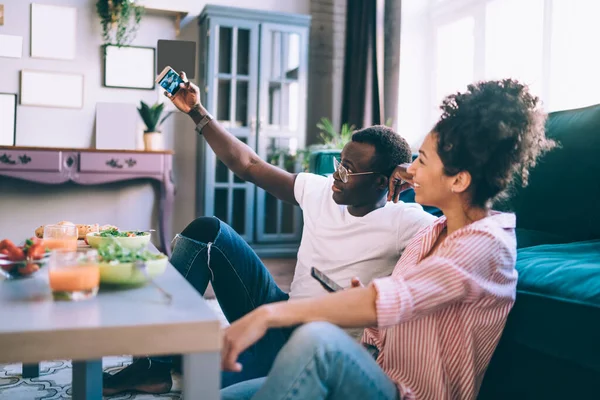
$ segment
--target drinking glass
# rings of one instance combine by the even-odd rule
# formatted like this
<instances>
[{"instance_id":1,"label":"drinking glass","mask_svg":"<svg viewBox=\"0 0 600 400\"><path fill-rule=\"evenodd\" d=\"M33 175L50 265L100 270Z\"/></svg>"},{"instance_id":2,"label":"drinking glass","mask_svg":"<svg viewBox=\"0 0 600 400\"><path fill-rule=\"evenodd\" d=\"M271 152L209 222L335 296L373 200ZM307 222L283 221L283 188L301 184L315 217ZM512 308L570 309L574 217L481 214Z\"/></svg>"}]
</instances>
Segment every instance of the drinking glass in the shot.
<instances>
[{"instance_id":1,"label":"drinking glass","mask_svg":"<svg viewBox=\"0 0 600 400\"><path fill-rule=\"evenodd\" d=\"M74 251L77 251L78 230L75 225L46 225L44 228L43 239L43 243L46 248L53 249L58 249Z\"/></svg>"},{"instance_id":2,"label":"drinking glass","mask_svg":"<svg viewBox=\"0 0 600 400\"><path fill-rule=\"evenodd\" d=\"M53 297L57 300L72 300L74 301L88 299L93 297L97 294L100 281L100 273L98 263L98 255L96 250L83 250L79 251L57 250L53 250L50 256L48 268L49 272L49 282Z\"/></svg>"}]
</instances>

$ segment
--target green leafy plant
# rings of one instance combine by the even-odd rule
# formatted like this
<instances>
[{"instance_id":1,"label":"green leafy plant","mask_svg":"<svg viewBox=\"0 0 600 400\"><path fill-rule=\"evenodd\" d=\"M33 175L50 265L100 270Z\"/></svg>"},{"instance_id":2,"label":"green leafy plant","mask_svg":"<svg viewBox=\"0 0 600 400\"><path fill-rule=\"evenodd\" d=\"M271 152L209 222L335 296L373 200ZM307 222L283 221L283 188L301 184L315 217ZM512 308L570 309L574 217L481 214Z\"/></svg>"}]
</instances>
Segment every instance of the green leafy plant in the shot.
<instances>
[{"instance_id":1,"label":"green leafy plant","mask_svg":"<svg viewBox=\"0 0 600 400\"><path fill-rule=\"evenodd\" d=\"M319 135L320 142L312 145L304 149L298 149L293 155L289 149L285 148L278 148L273 145L269 146L268 160L271 164L279 166L291 172L292 172L296 164L299 163L303 171L308 171L309 167L311 153L320 150L336 149L341 150L351 139L352 134L355 130L355 126L346 123L342 124L340 131L336 130L332 122L327 118L322 118L315 126L320 130Z\"/></svg>"},{"instance_id":2,"label":"green leafy plant","mask_svg":"<svg viewBox=\"0 0 600 400\"><path fill-rule=\"evenodd\" d=\"M116 45L120 47L129 44L135 37L144 12L144 7L137 4L136 0L98 0L96 3L96 10L101 22L104 43L105 45L112 44Z\"/></svg>"},{"instance_id":3,"label":"green leafy plant","mask_svg":"<svg viewBox=\"0 0 600 400\"><path fill-rule=\"evenodd\" d=\"M276 147L273 142L269 147L267 159L272 164L293 172L295 168L296 163L300 163L303 171L308 171L309 167L311 153L321 150L342 150L345 145L351 141L352 134L356 131L355 126L347 123L342 124L340 131L336 130L332 122L327 118L323 117L315 126L320 130L319 135L320 142L312 145L305 149L298 149L294 154L287 148ZM385 123L386 126L392 127L393 121L390 117Z\"/></svg>"},{"instance_id":4,"label":"green leafy plant","mask_svg":"<svg viewBox=\"0 0 600 400\"><path fill-rule=\"evenodd\" d=\"M164 107L164 103L155 103L154 105L150 106L142 101L140 101L140 108L137 109L146 127L145 133L149 133L160 132L160 127L164 122L173 112L170 112L165 116L161 119Z\"/></svg>"},{"instance_id":5,"label":"green leafy plant","mask_svg":"<svg viewBox=\"0 0 600 400\"><path fill-rule=\"evenodd\" d=\"M321 130L319 136L323 142L320 144L312 145L324 149L342 149L351 139L352 135L355 130L355 126L346 123L342 124L341 129L339 132L334 127L332 122L327 118L321 118L320 122L315 125Z\"/></svg>"}]
</instances>

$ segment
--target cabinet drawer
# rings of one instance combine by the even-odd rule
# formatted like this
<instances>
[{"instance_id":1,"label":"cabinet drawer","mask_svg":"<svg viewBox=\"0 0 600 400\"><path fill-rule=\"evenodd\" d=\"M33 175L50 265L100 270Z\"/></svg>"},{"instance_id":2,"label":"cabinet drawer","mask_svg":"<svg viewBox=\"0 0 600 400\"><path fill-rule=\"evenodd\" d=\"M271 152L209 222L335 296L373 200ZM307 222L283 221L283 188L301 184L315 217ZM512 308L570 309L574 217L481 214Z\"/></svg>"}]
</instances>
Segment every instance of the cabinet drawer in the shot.
<instances>
[{"instance_id":1,"label":"cabinet drawer","mask_svg":"<svg viewBox=\"0 0 600 400\"><path fill-rule=\"evenodd\" d=\"M60 164L61 156L58 151L39 151L17 150L0 150L0 170L14 170L35 171L60 172Z\"/></svg>"},{"instance_id":2,"label":"cabinet drawer","mask_svg":"<svg viewBox=\"0 0 600 400\"><path fill-rule=\"evenodd\" d=\"M157 174L163 173L164 168L164 154L117 153L92 153L82 152L80 155L80 172L87 172L124 173Z\"/></svg>"}]
</instances>

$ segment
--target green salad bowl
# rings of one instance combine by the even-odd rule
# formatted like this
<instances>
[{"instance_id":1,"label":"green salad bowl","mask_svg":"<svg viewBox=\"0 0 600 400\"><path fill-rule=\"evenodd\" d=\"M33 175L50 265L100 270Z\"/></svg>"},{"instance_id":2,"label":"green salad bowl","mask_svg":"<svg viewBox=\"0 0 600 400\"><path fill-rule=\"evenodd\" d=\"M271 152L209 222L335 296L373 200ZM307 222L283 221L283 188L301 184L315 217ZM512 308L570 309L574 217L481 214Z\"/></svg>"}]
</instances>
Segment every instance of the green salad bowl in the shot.
<instances>
[{"instance_id":1,"label":"green salad bowl","mask_svg":"<svg viewBox=\"0 0 600 400\"><path fill-rule=\"evenodd\" d=\"M145 261L146 266L147 276L134 265L134 263L102 262L99 263L100 275L100 280L102 284L117 285L140 285L148 282L148 277L153 278L159 276L165 272L168 262L167 256L163 254L160 258L153 260Z\"/></svg>"},{"instance_id":2,"label":"green salad bowl","mask_svg":"<svg viewBox=\"0 0 600 400\"><path fill-rule=\"evenodd\" d=\"M113 236L106 237L100 236L100 234L96 232L91 232L86 235L87 242L91 247L96 249L105 244L117 242L124 248L130 249L134 250L143 248L147 246L150 242L151 236L149 232L145 232L140 235L135 236L131 237L111 237Z\"/></svg>"}]
</instances>

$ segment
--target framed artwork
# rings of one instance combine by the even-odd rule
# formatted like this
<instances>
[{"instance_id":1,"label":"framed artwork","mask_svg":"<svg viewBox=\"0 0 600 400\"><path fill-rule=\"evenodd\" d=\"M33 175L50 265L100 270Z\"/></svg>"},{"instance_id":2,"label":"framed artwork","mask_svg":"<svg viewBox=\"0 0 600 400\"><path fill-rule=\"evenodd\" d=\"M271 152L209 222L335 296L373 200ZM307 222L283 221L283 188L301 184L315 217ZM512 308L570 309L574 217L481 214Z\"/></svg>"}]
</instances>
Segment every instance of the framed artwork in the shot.
<instances>
[{"instance_id":1,"label":"framed artwork","mask_svg":"<svg viewBox=\"0 0 600 400\"><path fill-rule=\"evenodd\" d=\"M4 25L4 5L2 4L0 4L0 26Z\"/></svg>"},{"instance_id":2,"label":"framed artwork","mask_svg":"<svg viewBox=\"0 0 600 400\"><path fill-rule=\"evenodd\" d=\"M0 145L7 146L13 146L16 142L16 119L17 99L17 95L10 93L0 93Z\"/></svg>"},{"instance_id":3,"label":"framed artwork","mask_svg":"<svg viewBox=\"0 0 600 400\"><path fill-rule=\"evenodd\" d=\"M20 93L20 105L65 108L73 108L78 109L83 108L84 96L84 75L73 73L51 72L32 70L21 70Z\"/></svg>"},{"instance_id":4,"label":"framed artwork","mask_svg":"<svg viewBox=\"0 0 600 400\"><path fill-rule=\"evenodd\" d=\"M77 19L77 9L74 7L69 7L32 3L31 8L31 57L38 58L65 60L74 60L76 55Z\"/></svg>"},{"instance_id":5,"label":"framed artwork","mask_svg":"<svg viewBox=\"0 0 600 400\"><path fill-rule=\"evenodd\" d=\"M22 58L23 36L8 35L0 34L0 57L17 58Z\"/></svg>"},{"instance_id":6,"label":"framed artwork","mask_svg":"<svg viewBox=\"0 0 600 400\"><path fill-rule=\"evenodd\" d=\"M135 104L121 103L108 103L98 102L96 105L96 120L95 149L110 149L135 150L137 147L136 133L139 120L137 109Z\"/></svg>"},{"instance_id":7,"label":"framed artwork","mask_svg":"<svg viewBox=\"0 0 600 400\"><path fill-rule=\"evenodd\" d=\"M125 46L118 47L113 45L106 45L104 48L104 87L154 90L155 86L156 72L155 59L155 48L151 47Z\"/></svg>"}]
</instances>

